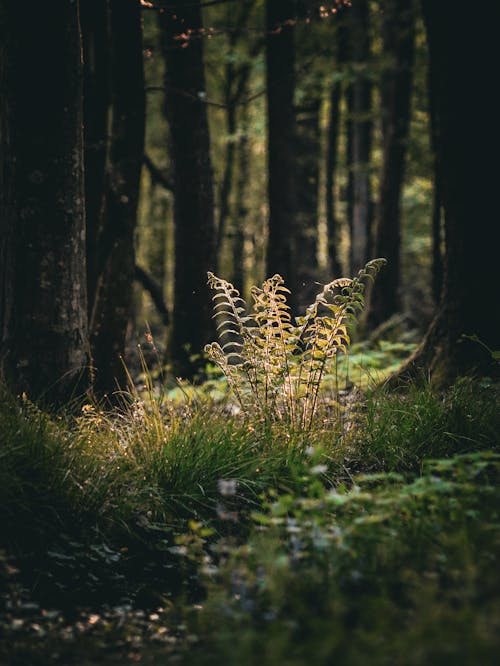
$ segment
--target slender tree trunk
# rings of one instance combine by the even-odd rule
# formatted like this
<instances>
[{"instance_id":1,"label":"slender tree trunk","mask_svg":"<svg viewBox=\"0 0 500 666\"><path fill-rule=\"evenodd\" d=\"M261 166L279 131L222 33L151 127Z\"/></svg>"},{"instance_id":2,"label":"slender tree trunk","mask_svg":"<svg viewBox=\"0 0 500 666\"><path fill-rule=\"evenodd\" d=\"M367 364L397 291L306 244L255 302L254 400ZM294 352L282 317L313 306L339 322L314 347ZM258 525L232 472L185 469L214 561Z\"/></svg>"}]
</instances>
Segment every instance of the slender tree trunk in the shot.
<instances>
[{"instance_id":1,"label":"slender tree trunk","mask_svg":"<svg viewBox=\"0 0 500 666\"><path fill-rule=\"evenodd\" d=\"M217 245L216 249L217 263L219 266L222 259L220 255L223 241L226 233L227 220L230 215L230 198L232 187L235 164L236 148L234 140L234 136L236 131L236 105L230 94L226 94L226 129L228 137L225 148L224 171L219 194L219 212L217 228ZM232 86L232 75L227 72L228 82L228 86ZM233 68L227 66L229 70Z\"/></svg>"},{"instance_id":2,"label":"slender tree trunk","mask_svg":"<svg viewBox=\"0 0 500 666\"><path fill-rule=\"evenodd\" d=\"M242 294L244 293L245 279L245 251L246 229L249 210L247 202L248 187L250 176L250 145L248 135L248 113L245 107L242 113L242 131L238 143L238 171L235 196L235 227L233 231L233 284Z\"/></svg>"},{"instance_id":3,"label":"slender tree trunk","mask_svg":"<svg viewBox=\"0 0 500 666\"><path fill-rule=\"evenodd\" d=\"M109 74L109 48L110 38L108 22L108 0L85 0L81 4L81 19L84 67L84 143L85 185L87 264L87 284L89 319L92 313L98 279L97 250L98 235L101 230L106 187L105 182L106 169L110 79Z\"/></svg>"},{"instance_id":4,"label":"slender tree trunk","mask_svg":"<svg viewBox=\"0 0 500 666\"><path fill-rule=\"evenodd\" d=\"M294 246L296 219L294 143L295 137L294 97L295 81L294 67L295 63L294 30L293 22L294 12L294 4L292 0L266 0L266 26L267 32L266 53L267 101L268 125L268 166L269 230L267 254L267 274L280 273L294 295L297 285L296 270L296 250Z\"/></svg>"},{"instance_id":5,"label":"slender tree trunk","mask_svg":"<svg viewBox=\"0 0 500 666\"><path fill-rule=\"evenodd\" d=\"M339 223L336 212L335 197L336 173L338 157L338 150L340 123L339 124L340 114L341 86L341 81L336 81L332 86L330 94L330 101L328 125L326 164L326 205L328 248L328 256L331 275L340 276L342 273L342 269L339 256Z\"/></svg>"},{"instance_id":6,"label":"slender tree trunk","mask_svg":"<svg viewBox=\"0 0 500 666\"><path fill-rule=\"evenodd\" d=\"M255 0L244 0L238 5L239 13L236 17L233 28L228 35L229 45L228 61L225 66L225 87L224 102L226 106L226 124L227 140L226 145L223 176L219 192L218 205L219 212L217 224L216 249L217 262L219 266L221 260L220 253L226 230L227 220L230 214L230 198L232 190L235 170L236 149L235 136L237 129L237 108L243 95L246 91L251 69L250 63L244 62L238 65L237 44L245 30L248 19L255 5ZM228 24L231 25L234 8L229 4L226 11ZM259 49L256 43L254 47L255 53L251 54L255 57Z\"/></svg>"},{"instance_id":7,"label":"slender tree trunk","mask_svg":"<svg viewBox=\"0 0 500 666\"><path fill-rule=\"evenodd\" d=\"M338 277L342 274L342 267L339 256L340 232L336 208L335 193L340 133L341 128L340 121L340 113L342 94L342 81L337 79L332 85L330 93L330 102L327 137L326 170L326 206L328 249L328 256L331 274ZM337 42L337 68L344 66L348 55L348 48L346 30L343 23L339 23L336 34ZM346 20L342 17L342 21Z\"/></svg>"},{"instance_id":8,"label":"slender tree trunk","mask_svg":"<svg viewBox=\"0 0 500 666\"><path fill-rule=\"evenodd\" d=\"M295 296L298 306L302 308L310 303L314 298L317 292L318 266L317 254L318 248L318 198L319 176L320 142L320 113L321 101L317 90L310 92L306 100L296 111L296 184L295 188L297 208L296 215L296 236L295 241L298 250L296 254L296 268L297 292Z\"/></svg>"},{"instance_id":9,"label":"slender tree trunk","mask_svg":"<svg viewBox=\"0 0 500 666\"><path fill-rule=\"evenodd\" d=\"M381 104L383 151L383 159L376 229L375 256L387 258L388 264L377 279L377 287L372 291L368 322L374 328L400 310L400 282L401 194L404 180L405 164L410 118L410 108L414 53L415 29L414 0L388 0L385 6L383 25L383 54L387 63L381 82Z\"/></svg>"},{"instance_id":10,"label":"slender tree trunk","mask_svg":"<svg viewBox=\"0 0 500 666\"><path fill-rule=\"evenodd\" d=\"M480 344L462 338L462 334L475 335L494 351L500 350L500 309L498 305L498 243L493 242L495 228L492 222L498 211L496 172L487 167L490 150L496 150L500 142L495 107L486 103L490 91L486 85L495 79L499 45L496 35L500 11L495 2L484 6L481 12L455 12L450 2L446 5L429 0L422 1L429 45L432 92L436 111L438 164L444 212L446 243L443 293L439 310L421 346L399 375L398 379L413 374L420 369L432 374L438 383L448 382L458 375L470 372L489 374L498 370L498 364L494 365L489 354ZM469 83L464 96L464 79Z\"/></svg>"},{"instance_id":11,"label":"slender tree trunk","mask_svg":"<svg viewBox=\"0 0 500 666\"><path fill-rule=\"evenodd\" d=\"M106 218L98 242L98 259L99 275L91 325L91 340L95 373L95 389L100 394L112 391L117 386L124 386L126 379L123 363L127 325L131 314L132 300L132 286L135 269L134 235L144 150L145 99L142 49L142 22L140 5L134 0L110 0L110 23L112 42L111 75L112 126L106 204Z\"/></svg>"},{"instance_id":12,"label":"slender tree trunk","mask_svg":"<svg viewBox=\"0 0 500 666\"><path fill-rule=\"evenodd\" d=\"M42 398L52 404L64 402L88 387L88 346L85 262L85 242L82 115L82 66L78 3L67 0L55 0L50 4L31 1L20 3L5 0L0 3L1 152L0 231L0 358L5 379L15 392L25 392L32 398Z\"/></svg>"},{"instance_id":13,"label":"slender tree trunk","mask_svg":"<svg viewBox=\"0 0 500 666\"><path fill-rule=\"evenodd\" d=\"M175 373L191 378L202 364L201 354L205 345L214 335L211 314L211 298L207 284L207 271L214 269L215 257L214 202L207 109L204 100L206 88L203 60L203 40L198 36L202 26L201 7L190 0L177 0L174 10L168 10L159 16L166 66L166 116L170 125L171 153L174 165L175 276L173 326L170 348Z\"/></svg>"},{"instance_id":14,"label":"slender tree trunk","mask_svg":"<svg viewBox=\"0 0 500 666\"><path fill-rule=\"evenodd\" d=\"M365 264L370 255L372 216L371 190L369 169L372 139L372 122L371 118L372 102L372 85L366 74L362 69L369 59L370 53L369 24L369 0L356 0L349 12L351 20L349 28L350 34L352 59L358 70L356 80L352 83L350 97L350 111L352 126L351 161L352 175L352 217L350 221L351 231L351 272L356 272Z\"/></svg>"}]
</instances>

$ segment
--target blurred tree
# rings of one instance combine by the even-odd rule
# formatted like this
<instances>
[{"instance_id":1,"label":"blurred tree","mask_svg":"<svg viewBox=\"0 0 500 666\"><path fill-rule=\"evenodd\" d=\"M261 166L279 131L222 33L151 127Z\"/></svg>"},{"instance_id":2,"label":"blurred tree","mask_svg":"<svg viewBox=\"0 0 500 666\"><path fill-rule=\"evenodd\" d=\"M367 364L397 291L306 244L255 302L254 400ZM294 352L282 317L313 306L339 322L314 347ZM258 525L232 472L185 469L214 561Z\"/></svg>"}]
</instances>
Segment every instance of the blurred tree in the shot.
<instances>
[{"instance_id":1,"label":"blurred tree","mask_svg":"<svg viewBox=\"0 0 500 666\"><path fill-rule=\"evenodd\" d=\"M205 76L203 58L202 19L200 3L189 0L175 0L173 9L166 7L164 13L159 14L160 28L163 36L162 45L166 66L165 112L170 126L171 155L174 169L175 273L174 288L174 305L170 351L174 370L178 374L191 379L202 363L201 355L204 345L213 338L213 325L211 315L211 299L207 283L207 271L215 268L214 202L209 131L207 116Z\"/></svg>"},{"instance_id":2,"label":"blurred tree","mask_svg":"<svg viewBox=\"0 0 500 666\"><path fill-rule=\"evenodd\" d=\"M430 371L437 382L444 383L461 374L474 371L485 375L494 371L490 354L477 342L462 339L463 334L476 336L494 351L500 350L500 309L498 305L498 243L493 242L498 207L496 173L489 165L489 153L496 155L499 137L495 106L477 103L488 95L489 86L496 76L497 46L496 32L500 15L500 7L495 3L484 3L479 11L456 11L452 3L437 3L432 0L422 0L429 45L432 93L435 117L437 157L443 206L446 238L445 265L442 297L438 312L420 347L397 378L409 376L420 368ZM464 81L467 81L467 94L464 94Z\"/></svg>"},{"instance_id":3,"label":"blurred tree","mask_svg":"<svg viewBox=\"0 0 500 666\"><path fill-rule=\"evenodd\" d=\"M248 128L249 122L247 116L247 110L245 106L242 115L242 123L238 143L238 168L235 197L235 218L233 226L233 284L243 295L245 287L245 253L246 225L248 213L248 200L247 196L250 173L250 163L251 155L248 134Z\"/></svg>"},{"instance_id":4,"label":"blurred tree","mask_svg":"<svg viewBox=\"0 0 500 666\"><path fill-rule=\"evenodd\" d=\"M92 355L95 372L94 389L100 394L112 391L117 385L124 386L126 378L122 357L124 353L126 333L132 306L132 286L135 270L134 234L135 230L141 171L144 152L145 99L142 47L142 21L140 4L135 0L110 0L111 63L110 67L112 118L106 193L105 214L97 240L97 285L91 320L91 337Z\"/></svg>"},{"instance_id":5,"label":"blurred tree","mask_svg":"<svg viewBox=\"0 0 500 666\"><path fill-rule=\"evenodd\" d=\"M237 143L237 118L238 108L248 90L248 83L251 72L252 58L256 57L261 45L260 40L254 43L248 58L239 55L238 48L241 38L245 33L246 26L255 4L255 0L244 0L239 6L234 22L228 36L228 50L225 56L223 79L223 101L225 108L225 118L227 137L225 148L223 174L219 192L217 234L217 259L219 264L222 243L226 230L226 225L230 212L230 196L234 180ZM228 26L232 24L233 9L230 4L226 8L226 18Z\"/></svg>"},{"instance_id":6,"label":"blurred tree","mask_svg":"<svg viewBox=\"0 0 500 666\"><path fill-rule=\"evenodd\" d=\"M85 263L85 221L83 164L81 39L77 2L57 0L49 4L37 2L20 3L3 0L0 4L1 157L0 178L0 355L3 374L15 392L25 391L32 398L42 398L51 403L60 403L87 389L89 357Z\"/></svg>"},{"instance_id":7,"label":"blurred tree","mask_svg":"<svg viewBox=\"0 0 500 666\"><path fill-rule=\"evenodd\" d=\"M342 275L342 268L339 255L340 231L335 196L339 146L341 127L340 121L342 92L343 87L342 83L343 75L342 69L345 65L348 53L348 46L346 42L347 35L343 19L344 13L339 21L337 18L337 28L335 33L336 45L336 70L330 91L329 102L329 112L327 134L326 159L326 208L329 268L331 275L338 276Z\"/></svg>"},{"instance_id":8,"label":"blurred tree","mask_svg":"<svg viewBox=\"0 0 500 666\"><path fill-rule=\"evenodd\" d=\"M348 197L353 197L350 206L350 237L351 243L350 254L351 272L355 273L364 265L371 252L371 236L373 209L371 197L370 166L373 127L372 118L372 83L369 75L370 43L370 6L368 0L356 0L347 13L349 36L349 48L353 80L349 88L347 99L350 124L348 130L351 134L348 139L349 163L351 183L349 188Z\"/></svg>"},{"instance_id":9,"label":"blurred tree","mask_svg":"<svg viewBox=\"0 0 500 666\"><path fill-rule=\"evenodd\" d=\"M383 48L383 69L380 85L383 163L380 178L380 189L377 210L375 248L374 255L388 259L388 264L377 279L377 286L371 294L368 322L374 328L400 310L400 296L401 278L400 273L401 195L404 178L410 116L410 105L415 34L415 9L413 0L388 0L384 5L382 28Z\"/></svg>"},{"instance_id":10,"label":"blurred tree","mask_svg":"<svg viewBox=\"0 0 500 666\"><path fill-rule=\"evenodd\" d=\"M295 46L294 42L295 2L291 0L266 0L266 65L268 144L268 181L269 227L267 255L267 274L280 273L294 296L297 288L296 259L297 249L295 245L296 230L295 153L295 124L294 103L295 81Z\"/></svg>"},{"instance_id":11,"label":"blurred tree","mask_svg":"<svg viewBox=\"0 0 500 666\"><path fill-rule=\"evenodd\" d=\"M433 69L428 68L428 77L429 99L431 130L431 141L434 176L432 219L432 294L435 305L439 305L443 283L443 255L442 250L443 232L442 197L440 181L441 175L438 163L438 122L435 105L435 86L432 82L431 77L435 75Z\"/></svg>"},{"instance_id":12,"label":"blurred tree","mask_svg":"<svg viewBox=\"0 0 500 666\"><path fill-rule=\"evenodd\" d=\"M310 3L305 0L300 0L297 4L297 25L295 29L295 48L297 57L295 103L295 179L296 205L295 234L294 245L297 249L296 254L296 302L301 310L313 300L317 292L318 264L319 181L320 173L321 141L321 113L324 83L324 72L313 65L318 62L317 54L320 52L322 35L316 26L321 19L316 8L311 8Z\"/></svg>"}]
</instances>

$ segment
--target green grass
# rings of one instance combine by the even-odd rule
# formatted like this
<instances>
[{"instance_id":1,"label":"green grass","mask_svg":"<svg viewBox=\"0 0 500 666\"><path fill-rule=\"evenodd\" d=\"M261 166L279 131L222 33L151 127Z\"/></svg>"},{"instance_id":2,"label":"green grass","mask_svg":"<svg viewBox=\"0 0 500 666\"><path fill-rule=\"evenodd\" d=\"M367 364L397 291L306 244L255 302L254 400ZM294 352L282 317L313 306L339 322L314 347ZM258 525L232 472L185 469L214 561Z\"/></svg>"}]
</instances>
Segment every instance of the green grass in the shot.
<instances>
[{"instance_id":1,"label":"green grass","mask_svg":"<svg viewBox=\"0 0 500 666\"><path fill-rule=\"evenodd\" d=\"M144 663L163 663L171 655L189 664L326 664L336 660L348 664L494 663L500 632L500 514L500 417L498 384L462 380L444 394L426 385L393 394L380 389L325 402L311 431L293 431L280 424L251 422L233 414L231 403L221 399L219 382L215 398L210 385L184 403L146 395L124 397L123 410L105 411L97 405L85 405L79 415L49 415L3 391L0 402L0 606L1 664L124 663L139 656Z\"/></svg>"}]
</instances>

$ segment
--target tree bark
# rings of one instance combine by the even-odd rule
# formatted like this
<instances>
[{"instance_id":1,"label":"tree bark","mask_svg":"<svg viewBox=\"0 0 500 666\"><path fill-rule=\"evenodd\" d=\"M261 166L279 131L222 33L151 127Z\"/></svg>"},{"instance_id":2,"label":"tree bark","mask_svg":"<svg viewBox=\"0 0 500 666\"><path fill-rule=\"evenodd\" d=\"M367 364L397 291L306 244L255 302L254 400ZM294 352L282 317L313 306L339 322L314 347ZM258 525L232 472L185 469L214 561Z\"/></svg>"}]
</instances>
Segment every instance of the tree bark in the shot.
<instances>
[{"instance_id":1,"label":"tree bark","mask_svg":"<svg viewBox=\"0 0 500 666\"><path fill-rule=\"evenodd\" d=\"M369 170L372 139L372 85L364 69L370 55L369 20L369 0L357 0L349 10L350 22L349 28L351 56L357 71L355 80L352 84L349 98L350 106L349 110L352 126L351 154L350 158L352 173L352 216L350 220L351 240L351 272L355 273L365 264L370 255L371 245L372 209L370 175Z\"/></svg>"},{"instance_id":2,"label":"tree bark","mask_svg":"<svg viewBox=\"0 0 500 666\"><path fill-rule=\"evenodd\" d=\"M370 327L375 328L400 310L400 284L401 196L404 179L406 153L410 119L410 107L415 35L414 0L387 0L385 7L382 32L383 36L383 56L386 62L386 67L382 75L380 88L383 150L383 160L376 225L375 256L387 258L388 264L377 279L377 286L371 293L368 321Z\"/></svg>"},{"instance_id":3,"label":"tree bark","mask_svg":"<svg viewBox=\"0 0 500 666\"><path fill-rule=\"evenodd\" d=\"M462 338L463 334L476 336L494 351L500 350L500 309L498 305L498 244L492 241L496 232L491 219L498 211L496 172L485 167L490 151L498 149L499 142L496 106L486 104L489 93L488 84L495 80L498 43L495 34L500 12L496 3L485 5L477 12L455 12L450 2L445 6L432 0L422 0L429 46L432 89L436 112L438 164L443 203L446 241L444 282L441 306L421 346L399 374L396 380L413 375L419 370L431 373L437 383L443 384L453 380L457 375L469 373L490 374L498 370L498 364L493 365L490 355L480 344ZM464 79L469 83L464 96Z\"/></svg>"},{"instance_id":4,"label":"tree bark","mask_svg":"<svg viewBox=\"0 0 500 666\"><path fill-rule=\"evenodd\" d=\"M95 389L98 394L108 393L127 382L123 362L126 332L132 305L132 286L135 269L134 235L144 150L145 100L142 49L142 22L140 5L134 0L110 0L110 23L112 42L111 69L111 89L112 119L110 153L106 202L106 217L98 241L98 269L99 275L91 323L91 339L95 378Z\"/></svg>"},{"instance_id":5,"label":"tree bark","mask_svg":"<svg viewBox=\"0 0 500 666\"><path fill-rule=\"evenodd\" d=\"M85 267L85 221L83 163L81 38L77 3L66 0L55 0L50 5L33 1L21 3L6 1L0 2L1 100L0 274L0 355L3 374L12 390L27 393L30 398L42 399L51 404L63 403L89 386L89 356Z\"/></svg>"},{"instance_id":6,"label":"tree bark","mask_svg":"<svg viewBox=\"0 0 500 666\"><path fill-rule=\"evenodd\" d=\"M294 245L296 220L294 142L295 138L294 92L295 87L294 11L294 4L292 0L266 0L266 68L268 131L268 174L269 226L267 256L267 275L281 274L294 296L297 287L296 266L296 249Z\"/></svg>"},{"instance_id":7,"label":"tree bark","mask_svg":"<svg viewBox=\"0 0 500 666\"><path fill-rule=\"evenodd\" d=\"M214 330L211 314L211 297L207 284L207 271L215 268L214 202L207 109L204 100L206 92L203 58L203 41L200 37L202 19L200 5L189 0L177 0L174 10L168 10L159 16L166 67L166 91L165 112L170 127L172 160L174 165L175 272L173 321L170 345L170 353L175 373L191 379L204 362L201 356L205 344L213 338Z\"/></svg>"},{"instance_id":8,"label":"tree bark","mask_svg":"<svg viewBox=\"0 0 500 666\"><path fill-rule=\"evenodd\" d=\"M89 320L92 314L95 298L98 278L97 249L98 237L102 227L106 188L106 164L108 148L108 122L110 87L109 64L109 48L110 38L108 20L108 0L85 0L81 5L81 16L84 74L83 102L84 122L84 155L85 179L87 285Z\"/></svg>"}]
</instances>

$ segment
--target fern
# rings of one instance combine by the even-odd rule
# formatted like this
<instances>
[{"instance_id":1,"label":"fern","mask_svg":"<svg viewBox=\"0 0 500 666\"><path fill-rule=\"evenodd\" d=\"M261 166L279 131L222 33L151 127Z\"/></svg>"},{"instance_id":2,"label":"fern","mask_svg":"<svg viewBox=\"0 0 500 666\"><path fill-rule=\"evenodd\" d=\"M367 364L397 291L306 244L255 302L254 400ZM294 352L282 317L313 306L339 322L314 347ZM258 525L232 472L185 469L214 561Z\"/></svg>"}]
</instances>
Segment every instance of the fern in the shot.
<instances>
[{"instance_id":1,"label":"fern","mask_svg":"<svg viewBox=\"0 0 500 666\"><path fill-rule=\"evenodd\" d=\"M237 289L230 283L209 272L208 283L215 292L213 298L216 323L220 342L214 342L206 346L205 350L211 360L219 366L227 379L228 384L246 415L269 421L283 421L302 429L310 429L317 411L321 385L326 373L339 353L346 353L350 342L349 329L357 320L364 306L364 293L367 280L372 280L385 263L384 258L369 261L354 279L340 278L327 284L302 316L292 320L286 295L290 293L279 274L264 281L261 287L252 287L253 306L250 313Z\"/></svg>"}]
</instances>

